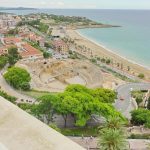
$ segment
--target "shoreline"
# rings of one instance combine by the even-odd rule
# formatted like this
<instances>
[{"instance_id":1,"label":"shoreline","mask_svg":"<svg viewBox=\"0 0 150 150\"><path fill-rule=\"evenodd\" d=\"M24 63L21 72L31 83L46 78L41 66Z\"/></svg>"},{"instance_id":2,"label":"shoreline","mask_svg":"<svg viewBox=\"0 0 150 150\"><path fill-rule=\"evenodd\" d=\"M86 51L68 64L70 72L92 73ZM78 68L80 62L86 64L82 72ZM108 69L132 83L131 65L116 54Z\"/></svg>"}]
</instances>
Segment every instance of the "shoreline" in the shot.
<instances>
[{"instance_id":1,"label":"shoreline","mask_svg":"<svg viewBox=\"0 0 150 150\"><path fill-rule=\"evenodd\" d=\"M134 61L133 61L126 57L124 57L119 54L116 53L118 52L115 52L112 50L108 48L104 45L93 40L85 36L77 30L74 31L82 37L92 42L98 46L102 47L104 49L109 52L114 54L115 55L116 55L121 58L124 59L129 62L144 68L150 71L150 68L147 66L145 66Z\"/></svg>"},{"instance_id":2,"label":"shoreline","mask_svg":"<svg viewBox=\"0 0 150 150\"><path fill-rule=\"evenodd\" d=\"M115 63L119 63L123 64L124 68L127 68L129 66L131 67L131 71L128 71L125 69L122 70L128 73L137 77L140 73L143 73L145 76L145 80L150 81L150 68L147 67L137 63L116 53L110 49L109 49L103 45L99 43L98 43L91 39L81 34L78 30L70 29L66 31L68 36L74 40L78 45L85 45L86 47L91 49L94 54L101 57L106 58L112 59ZM118 69L117 66L116 68Z\"/></svg>"}]
</instances>

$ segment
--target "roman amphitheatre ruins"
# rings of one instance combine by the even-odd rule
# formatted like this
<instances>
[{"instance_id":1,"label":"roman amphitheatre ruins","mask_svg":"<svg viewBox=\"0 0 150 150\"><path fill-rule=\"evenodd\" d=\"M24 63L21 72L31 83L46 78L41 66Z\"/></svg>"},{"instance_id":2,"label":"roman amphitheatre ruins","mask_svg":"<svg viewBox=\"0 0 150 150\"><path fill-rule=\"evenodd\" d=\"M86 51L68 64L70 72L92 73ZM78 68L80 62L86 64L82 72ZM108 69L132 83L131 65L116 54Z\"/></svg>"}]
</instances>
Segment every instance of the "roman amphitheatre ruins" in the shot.
<instances>
[{"instance_id":1,"label":"roman amphitheatre ruins","mask_svg":"<svg viewBox=\"0 0 150 150\"><path fill-rule=\"evenodd\" d=\"M87 61L75 60L68 59L66 60L60 60L50 59L46 60L42 59L43 60L39 60L33 61L34 60L28 61L21 61L17 63L17 66L27 69L30 74L32 78L31 83L32 89L43 91L56 92L61 92L70 84L79 84L84 85L90 88L96 88L101 87L106 84L109 80L105 77L109 75L107 75L102 72L101 72L100 68ZM108 82L107 85L108 87Z\"/></svg>"}]
</instances>

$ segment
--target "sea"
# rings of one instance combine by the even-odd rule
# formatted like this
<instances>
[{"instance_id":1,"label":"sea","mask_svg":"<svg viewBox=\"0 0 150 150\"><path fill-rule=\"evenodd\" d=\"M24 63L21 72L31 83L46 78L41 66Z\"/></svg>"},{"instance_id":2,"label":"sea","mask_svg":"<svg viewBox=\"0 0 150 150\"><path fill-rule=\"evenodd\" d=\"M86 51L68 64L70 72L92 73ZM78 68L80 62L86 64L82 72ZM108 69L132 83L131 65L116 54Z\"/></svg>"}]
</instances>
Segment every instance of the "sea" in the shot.
<instances>
[{"instance_id":1,"label":"sea","mask_svg":"<svg viewBox=\"0 0 150 150\"><path fill-rule=\"evenodd\" d=\"M107 49L133 62L143 66L149 69L150 71L150 10L111 10L103 9L105 10L79 9L37 9L33 10L7 10L2 12L6 12L11 13L22 15L33 13L44 13L60 15L71 16L83 16L98 22L106 24L117 25L121 27L106 28L90 29L92 28L86 29L82 29L78 30L79 33L85 37L95 42L96 43L101 45Z\"/></svg>"}]
</instances>

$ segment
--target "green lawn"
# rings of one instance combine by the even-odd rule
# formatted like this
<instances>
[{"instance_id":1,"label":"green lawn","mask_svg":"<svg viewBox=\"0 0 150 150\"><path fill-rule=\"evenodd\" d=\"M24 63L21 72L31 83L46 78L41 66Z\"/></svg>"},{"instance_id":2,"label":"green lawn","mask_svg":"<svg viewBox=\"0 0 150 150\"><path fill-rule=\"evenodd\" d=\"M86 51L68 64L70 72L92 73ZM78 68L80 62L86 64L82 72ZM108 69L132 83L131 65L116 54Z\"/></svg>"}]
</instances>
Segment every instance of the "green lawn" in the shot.
<instances>
[{"instance_id":1,"label":"green lawn","mask_svg":"<svg viewBox=\"0 0 150 150\"><path fill-rule=\"evenodd\" d=\"M40 97L48 94L52 94L52 93L45 91L40 91L33 90L29 91L22 91L22 93L28 96L32 97L36 99Z\"/></svg>"},{"instance_id":2,"label":"green lawn","mask_svg":"<svg viewBox=\"0 0 150 150\"><path fill-rule=\"evenodd\" d=\"M82 135L86 137L93 136L93 137L97 137L98 135L98 127L85 127L83 128L75 128L71 129L67 128L65 129L66 128L62 129L61 128L61 133L66 136L80 136L81 138Z\"/></svg>"}]
</instances>

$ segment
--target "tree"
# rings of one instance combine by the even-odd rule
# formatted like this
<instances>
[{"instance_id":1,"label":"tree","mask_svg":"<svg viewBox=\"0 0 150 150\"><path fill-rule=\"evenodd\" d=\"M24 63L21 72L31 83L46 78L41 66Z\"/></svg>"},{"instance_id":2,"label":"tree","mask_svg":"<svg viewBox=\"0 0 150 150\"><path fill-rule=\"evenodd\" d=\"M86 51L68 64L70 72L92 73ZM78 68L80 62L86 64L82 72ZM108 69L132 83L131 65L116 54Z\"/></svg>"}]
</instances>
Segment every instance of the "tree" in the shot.
<instances>
[{"instance_id":1,"label":"tree","mask_svg":"<svg viewBox=\"0 0 150 150\"><path fill-rule=\"evenodd\" d=\"M93 97L97 98L98 99L102 102L107 103L114 103L114 102L117 97L117 96L116 92L111 90L102 88L100 88L92 90L92 93L91 93Z\"/></svg>"},{"instance_id":2,"label":"tree","mask_svg":"<svg viewBox=\"0 0 150 150\"><path fill-rule=\"evenodd\" d=\"M13 65L21 58L18 52L18 51L17 47L10 47L8 50L8 61L11 66Z\"/></svg>"},{"instance_id":3,"label":"tree","mask_svg":"<svg viewBox=\"0 0 150 150\"><path fill-rule=\"evenodd\" d=\"M124 121L118 117L114 116L111 116L107 118L106 122L103 127L103 128L114 129L119 129L117 130L122 129L123 126L124 128L125 122L126 121Z\"/></svg>"},{"instance_id":4,"label":"tree","mask_svg":"<svg viewBox=\"0 0 150 150\"><path fill-rule=\"evenodd\" d=\"M59 96L59 100L56 106L56 112L61 115L62 115L65 123L64 122L64 127L67 127L67 121L68 115L75 114L72 112L74 112L76 108L75 106L79 105L77 103L79 102L74 98L73 98L69 95L67 93L63 93L58 95Z\"/></svg>"},{"instance_id":5,"label":"tree","mask_svg":"<svg viewBox=\"0 0 150 150\"><path fill-rule=\"evenodd\" d=\"M127 66L127 70L130 71L131 70L130 66Z\"/></svg>"},{"instance_id":6,"label":"tree","mask_svg":"<svg viewBox=\"0 0 150 150\"><path fill-rule=\"evenodd\" d=\"M38 112L40 116L41 115L45 117L47 121L47 125L48 124L52 121L53 121L53 116L55 112L55 107L56 109L55 105L57 104L58 98L56 95L46 95L41 97L38 99L39 105L38 103L36 108L37 110L37 114Z\"/></svg>"},{"instance_id":7,"label":"tree","mask_svg":"<svg viewBox=\"0 0 150 150\"><path fill-rule=\"evenodd\" d=\"M51 54L47 52L43 52L43 57L46 58L46 59L51 57L52 55Z\"/></svg>"},{"instance_id":8,"label":"tree","mask_svg":"<svg viewBox=\"0 0 150 150\"><path fill-rule=\"evenodd\" d=\"M17 89L28 90L30 89L30 87L29 83L31 79L30 74L24 69L17 67L11 67L13 68L9 68L8 70L4 75L5 80L12 86Z\"/></svg>"},{"instance_id":9,"label":"tree","mask_svg":"<svg viewBox=\"0 0 150 150\"><path fill-rule=\"evenodd\" d=\"M126 148L126 138L124 134L121 130L113 129L110 128L110 129L103 128L105 129L101 130L100 134L99 143L99 148L102 150L125 150Z\"/></svg>"},{"instance_id":10,"label":"tree","mask_svg":"<svg viewBox=\"0 0 150 150\"><path fill-rule=\"evenodd\" d=\"M141 79L144 79L145 75L142 73L141 73L137 76Z\"/></svg>"},{"instance_id":11,"label":"tree","mask_svg":"<svg viewBox=\"0 0 150 150\"><path fill-rule=\"evenodd\" d=\"M45 41L44 46L47 48L52 48L52 45L50 43L46 42Z\"/></svg>"},{"instance_id":12,"label":"tree","mask_svg":"<svg viewBox=\"0 0 150 150\"><path fill-rule=\"evenodd\" d=\"M100 131L99 138L99 148L103 150L121 150L126 149L126 136L124 130L124 125L125 121L124 123L119 117L117 117L111 116L113 117L109 117L104 125Z\"/></svg>"},{"instance_id":13,"label":"tree","mask_svg":"<svg viewBox=\"0 0 150 150\"><path fill-rule=\"evenodd\" d=\"M101 60L102 63L105 63L106 61L105 57L104 59L103 57Z\"/></svg>"},{"instance_id":14,"label":"tree","mask_svg":"<svg viewBox=\"0 0 150 150\"><path fill-rule=\"evenodd\" d=\"M69 85L63 93L61 93L54 95L48 95L38 98L39 102L36 106L32 108L31 112L40 118L44 116L49 124L52 120L53 116L54 113L60 115L62 115L64 119L64 127L68 126L67 125L67 122L68 116L72 116L74 119L74 125L82 127L86 125L87 121L90 119L93 114L101 116L103 116L107 118L111 116L119 117L120 119L124 119L120 113L115 110L111 103L111 99L109 102L108 98L111 94L107 90L102 93L101 97L107 95L106 97L102 98L102 100L98 97L99 95L96 97L95 96L92 89L89 89L84 86L80 85Z\"/></svg>"},{"instance_id":15,"label":"tree","mask_svg":"<svg viewBox=\"0 0 150 150\"><path fill-rule=\"evenodd\" d=\"M109 59L108 60L107 58L106 63L108 66L111 62L111 60Z\"/></svg>"},{"instance_id":16,"label":"tree","mask_svg":"<svg viewBox=\"0 0 150 150\"><path fill-rule=\"evenodd\" d=\"M120 113L116 111L115 110L111 104L111 99L110 102L109 101L109 96L113 97L112 98L116 96L112 96L107 90L103 92L102 91L101 97L96 96L95 92L93 95L93 90L89 89L84 86L80 85L70 85L66 88L65 92L58 95L60 101L58 106L59 110L58 112L64 116L65 120L67 119L67 115L69 114L73 116L74 116L76 126L85 126L87 122L91 117L93 114L101 115L107 118L109 116L113 115L121 117ZM110 103L108 104L105 102L109 102ZM106 93L106 98L105 96ZM103 103L104 101L105 103Z\"/></svg>"},{"instance_id":17,"label":"tree","mask_svg":"<svg viewBox=\"0 0 150 150\"><path fill-rule=\"evenodd\" d=\"M91 61L93 63L97 63L97 60L94 58L92 58Z\"/></svg>"},{"instance_id":18,"label":"tree","mask_svg":"<svg viewBox=\"0 0 150 150\"><path fill-rule=\"evenodd\" d=\"M6 64L8 60L9 59L5 56L0 56L0 69L2 69Z\"/></svg>"}]
</instances>

